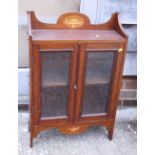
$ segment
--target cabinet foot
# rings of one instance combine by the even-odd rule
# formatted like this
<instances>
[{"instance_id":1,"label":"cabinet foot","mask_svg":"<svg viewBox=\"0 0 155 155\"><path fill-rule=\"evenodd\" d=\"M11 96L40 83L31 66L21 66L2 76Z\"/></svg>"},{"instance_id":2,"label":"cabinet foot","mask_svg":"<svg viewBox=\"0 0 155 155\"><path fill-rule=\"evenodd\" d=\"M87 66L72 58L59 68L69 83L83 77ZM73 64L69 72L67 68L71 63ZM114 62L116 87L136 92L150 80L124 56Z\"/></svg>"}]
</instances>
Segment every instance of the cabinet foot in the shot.
<instances>
[{"instance_id":1,"label":"cabinet foot","mask_svg":"<svg viewBox=\"0 0 155 155\"><path fill-rule=\"evenodd\" d=\"M109 140L112 140L113 139L113 135L114 129L112 128L108 130L108 136Z\"/></svg>"}]
</instances>

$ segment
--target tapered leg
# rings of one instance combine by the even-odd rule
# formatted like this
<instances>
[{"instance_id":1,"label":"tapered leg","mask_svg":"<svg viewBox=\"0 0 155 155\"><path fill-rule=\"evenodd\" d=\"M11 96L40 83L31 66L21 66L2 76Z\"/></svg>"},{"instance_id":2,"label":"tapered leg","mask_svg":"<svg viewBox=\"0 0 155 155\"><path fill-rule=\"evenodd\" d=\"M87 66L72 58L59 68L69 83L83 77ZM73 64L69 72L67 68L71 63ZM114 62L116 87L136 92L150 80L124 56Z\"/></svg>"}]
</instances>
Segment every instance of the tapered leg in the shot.
<instances>
[{"instance_id":1,"label":"tapered leg","mask_svg":"<svg viewBox=\"0 0 155 155\"><path fill-rule=\"evenodd\" d=\"M114 127L113 125L112 127L108 129L108 136L109 140L112 140L113 139Z\"/></svg>"},{"instance_id":2,"label":"tapered leg","mask_svg":"<svg viewBox=\"0 0 155 155\"><path fill-rule=\"evenodd\" d=\"M108 130L108 137L110 141L111 139L112 141L113 137L114 128L112 128Z\"/></svg>"}]
</instances>

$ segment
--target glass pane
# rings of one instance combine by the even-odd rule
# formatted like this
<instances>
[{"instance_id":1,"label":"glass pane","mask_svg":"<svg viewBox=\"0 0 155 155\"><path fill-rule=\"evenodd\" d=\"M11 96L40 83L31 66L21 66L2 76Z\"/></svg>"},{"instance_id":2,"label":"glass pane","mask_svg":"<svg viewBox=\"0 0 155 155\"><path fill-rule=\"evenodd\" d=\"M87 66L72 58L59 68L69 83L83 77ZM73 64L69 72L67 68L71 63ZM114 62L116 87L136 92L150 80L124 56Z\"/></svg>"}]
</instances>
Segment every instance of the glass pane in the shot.
<instances>
[{"instance_id":1,"label":"glass pane","mask_svg":"<svg viewBox=\"0 0 155 155\"><path fill-rule=\"evenodd\" d=\"M67 116L68 88L68 82L69 66L70 52L41 52L42 72L42 93L41 112L41 116L42 118L51 117L65 117Z\"/></svg>"},{"instance_id":2,"label":"glass pane","mask_svg":"<svg viewBox=\"0 0 155 155\"><path fill-rule=\"evenodd\" d=\"M106 113L106 110L108 102L108 97L111 79L112 72L112 68L114 52L112 51L106 51L102 52L88 52L87 65L86 76L84 94L83 101L82 106L83 104L82 115L94 115Z\"/></svg>"}]
</instances>

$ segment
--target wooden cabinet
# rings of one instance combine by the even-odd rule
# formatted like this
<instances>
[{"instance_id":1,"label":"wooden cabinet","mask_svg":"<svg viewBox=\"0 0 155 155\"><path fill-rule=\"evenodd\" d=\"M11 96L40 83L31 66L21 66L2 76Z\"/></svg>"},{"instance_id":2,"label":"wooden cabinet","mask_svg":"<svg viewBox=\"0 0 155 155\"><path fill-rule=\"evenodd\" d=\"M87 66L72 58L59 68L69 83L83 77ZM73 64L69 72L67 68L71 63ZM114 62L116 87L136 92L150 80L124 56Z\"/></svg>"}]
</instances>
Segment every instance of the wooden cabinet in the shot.
<instances>
[{"instance_id":1,"label":"wooden cabinet","mask_svg":"<svg viewBox=\"0 0 155 155\"><path fill-rule=\"evenodd\" d=\"M124 61L126 50L128 37L123 31L119 22L117 13L113 14L110 20L103 24L95 25L91 25L87 16L79 13L68 13L59 17L56 24L46 24L39 21L36 17L34 13L30 11L28 14L28 25L30 57L30 121L29 125L30 133L30 146L32 147L33 138L37 136L37 134L46 129L51 128L56 128L61 132L65 134L78 134L83 132L93 125L102 125L106 127L109 132L108 137L112 139L113 134L116 110L120 87Z\"/></svg>"}]
</instances>

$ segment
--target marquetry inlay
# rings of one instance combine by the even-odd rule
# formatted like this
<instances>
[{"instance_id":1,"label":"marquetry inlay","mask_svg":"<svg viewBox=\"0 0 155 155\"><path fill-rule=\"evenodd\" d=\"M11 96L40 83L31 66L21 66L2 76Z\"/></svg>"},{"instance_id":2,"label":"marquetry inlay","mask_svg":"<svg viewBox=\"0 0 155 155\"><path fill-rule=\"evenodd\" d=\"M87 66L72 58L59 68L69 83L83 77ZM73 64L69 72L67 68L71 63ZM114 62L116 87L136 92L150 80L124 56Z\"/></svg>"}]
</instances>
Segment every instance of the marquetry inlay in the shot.
<instances>
[{"instance_id":1,"label":"marquetry inlay","mask_svg":"<svg viewBox=\"0 0 155 155\"><path fill-rule=\"evenodd\" d=\"M80 129L80 127L78 126L72 126L74 127L70 127L69 130L73 132L74 132Z\"/></svg>"},{"instance_id":2,"label":"marquetry inlay","mask_svg":"<svg viewBox=\"0 0 155 155\"><path fill-rule=\"evenodd\" d=\"M71 16L66 17L63 22L64 25L70 28L76 28L80 27L84 25L84 18L80 17L82 16L75 15L71 15Z\"/></svg>"}]
</instances>

